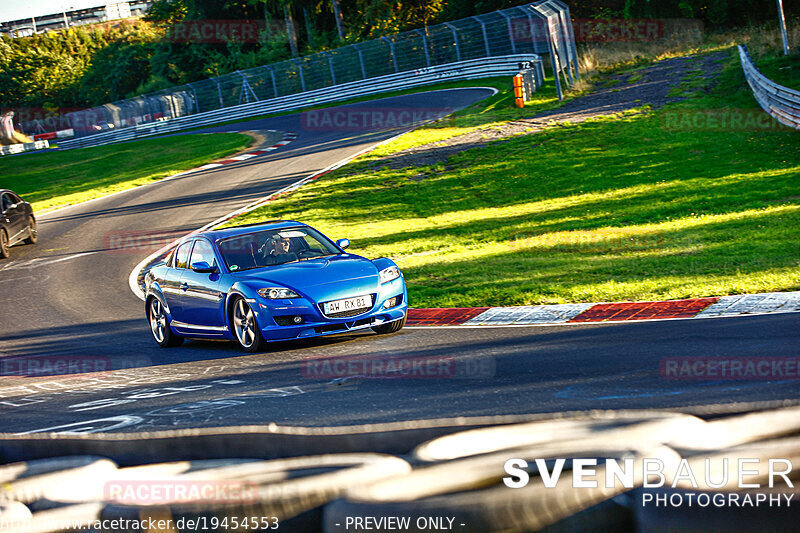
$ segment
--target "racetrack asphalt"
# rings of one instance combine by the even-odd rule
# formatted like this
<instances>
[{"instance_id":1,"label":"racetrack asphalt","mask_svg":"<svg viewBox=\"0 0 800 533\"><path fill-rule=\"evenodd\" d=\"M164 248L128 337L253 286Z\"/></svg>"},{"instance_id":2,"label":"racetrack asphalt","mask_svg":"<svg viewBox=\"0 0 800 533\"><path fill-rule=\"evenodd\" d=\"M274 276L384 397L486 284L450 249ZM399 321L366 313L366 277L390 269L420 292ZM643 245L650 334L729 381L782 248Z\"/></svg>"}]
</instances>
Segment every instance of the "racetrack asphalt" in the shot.
<instances>
[{"instance_id":1,"label":"racetrack asphalt","mask_svg":"<svg viewBox=\"0 0 800 533\"><path fill-rule=\"evenodd\" d=\"M294 131L299 137L283 148L257 158L183 176L42 216L39 245L12 248L12 258L0 264L0 288L5 299L0 324L0 399L3 432L58 431L130 431L251 424L336 425L451 416L651 407L702 411L707 404L766 402L772 405L800 400L798 377L781 380L722 380L673 379L662 374L664 360L677 357L798 358L800 314L666 322L471 329L408 329L387 337L368 333L273 345L268 353L244 356L233 343L191 341L168 351L155 346L144 318L143 303L129 290L127 281L132 268L153 250L115 249L113 239L157 231L177 237L404 130L404 126L382 129L316 127L298 114L238 124L235 129ZM429 92L339 107L340 111L462 108L491 94L487 89ZM43 365L67 364L67 374L19 376L17 371L34 360ZM415 369L415 376L404 375L403 361ZM377 368L381 379L362 377ZM231 131L231 125L203 131Z\"/></svg>"}]
</instances>

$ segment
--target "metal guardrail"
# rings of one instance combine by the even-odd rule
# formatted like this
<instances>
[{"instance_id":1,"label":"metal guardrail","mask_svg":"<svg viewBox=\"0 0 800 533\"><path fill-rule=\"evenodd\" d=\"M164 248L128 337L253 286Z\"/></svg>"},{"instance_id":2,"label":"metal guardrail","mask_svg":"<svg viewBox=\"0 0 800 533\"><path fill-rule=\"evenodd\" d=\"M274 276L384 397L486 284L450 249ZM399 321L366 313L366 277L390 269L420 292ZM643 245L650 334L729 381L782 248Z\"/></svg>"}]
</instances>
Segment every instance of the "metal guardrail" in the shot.
<instances>
[{"instance_id":1,"label":"metal guardrail","mask_svg":"<svg viewBox=\"0 0 800 533\"><path fill-rule=\"evenodd\" d=\"M789 127L800 130L800 91L776 84L761 73L756 67L745 46L739 44L738 49L744 74L756 100L763 109L776 120Z\"/></svg>"},{"instance_id":2,"label":"metal guardrail","mask_svg":"<svg viewBox=\"0 0 800 533\"><path fill-rule=\"evenodd\" d=\"M77 137L103 135L111 129L120 130L196 114L325 89L335 88L386 76L481 59L533 54L548 58L547 65L552 69L559 98L563 97L563 88L578 80L577 55L569 10L560 0L544 0L528 4L354 44L307 56L235 72L96 107L40 120L21 122L18 129L31 135L61 130L73 130Z\"/></svg>"},{"instance_id":3,"label":"metal guardrail","mask_svg":"<svg viewBox=\"0 0 800 533\"><path fill-rule=\"evenodd\" d=\"M350 99L361 96L408 89L448 80L465 80L491 76L511 76L525 68L532 68L543 74L542 59L536 54L519 55L476 59L382 76L366 80L362 80L272 99L242 104L193 115L101 133L58 143L60 148L78 148L126 141L149 136L179 131L258 115L296 110L311 106Z\"/></svg>"}]
</instances>

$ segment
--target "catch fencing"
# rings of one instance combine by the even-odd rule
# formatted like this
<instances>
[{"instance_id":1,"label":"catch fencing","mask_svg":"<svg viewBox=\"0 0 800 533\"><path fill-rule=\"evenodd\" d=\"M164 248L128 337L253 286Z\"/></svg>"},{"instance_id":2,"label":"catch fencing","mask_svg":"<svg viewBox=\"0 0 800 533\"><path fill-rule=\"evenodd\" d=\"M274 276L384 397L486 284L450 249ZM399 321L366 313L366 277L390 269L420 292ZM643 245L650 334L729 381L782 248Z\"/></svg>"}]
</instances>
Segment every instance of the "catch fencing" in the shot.
<instances>
[{"instance_id":1,"label":"catch fencing","mask_svg":"<svg viewBox=\"0 0 800 533\"><path fill-rule=\"evenodd\" d=\"M763 109L776 120L789 127L800 130L800 91L776 84L761 73L756 67L745 46L739 44L738 49L744 74L756 100Z\"/></svg>"},{"instance_id":2,"label":"catch fencing","mask_svg":"<svg viewBox=\"0 0 800 533\"><path fill-rule=\"evenodd\" d=\"M225 121L247 118L259 115L297 110L310 106L392 91L402 90L444 81L466 80L490 76L511 76L527 65L542 65L540 56L530 54L474 60L399 73L337 86L335 91L325 88L297 94L223 108L199 114L180 117L170 120L155 122L60 142L59 146L63 148L77 148L126 141L144 137L210 125ZM540 66L534 71L541 73L544 68Z\"/></svg>"},{"instance_id":3,"label":"catch fencing","mask_svg":"<svg viewBox=\"0 0 800 533\"><path fill-rule=\"evenodd\" d=\"M225 109L248 109L242 106L258 104L256 113L262 113L259 105L303 98L307 104L317 103L327 93L340 93L346 87L349 94L364 95L377 88L375 80L386 80L393 76L401 78L413 72L419 84L423 84L421 73L472 67L484 63L487 67L484 73L472 72L474 77L510 74L502 70L493 70L495 59L519 56L516 61L527 61L531 57L546 58L554 77L559 99L565 88L579 79L575 42L568 6L559 0L546 0L419 29L268 65L240 71L89 109L58 116L59 129L73 129L77 138L98 137L96 142L80 144L75 141L59 142L63 148L112 142L142 135L115 135L122 129L138 129L144 131L149 124L158 130L162 124L185 116L206 114ZM42 133L44 128L38 120L20 125L23 132ZM435 83L441 79L431 78L423 83Z\"/></svg>"}]
</instances>

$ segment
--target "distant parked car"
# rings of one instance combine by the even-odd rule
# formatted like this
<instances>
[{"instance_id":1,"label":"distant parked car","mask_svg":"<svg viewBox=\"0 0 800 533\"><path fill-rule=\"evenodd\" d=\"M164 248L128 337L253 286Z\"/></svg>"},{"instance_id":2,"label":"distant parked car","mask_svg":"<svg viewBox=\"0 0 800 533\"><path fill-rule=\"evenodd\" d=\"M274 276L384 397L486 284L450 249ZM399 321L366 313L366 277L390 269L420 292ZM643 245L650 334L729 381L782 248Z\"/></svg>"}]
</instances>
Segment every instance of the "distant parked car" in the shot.
<instances>
[{"instance_id":1,"label":"distant parked car","mask_svg":"<svg viewBox=\"0 0 800 533\"><path fill-rule=\"evenodd\" d=\"M22 199L12 191L0 189L0 258L8 258L10 247L21 242L29 244L35 244L38 238L37 225L33 210L30 204Z\"/></svg>"},{"instance_id":2,"label":"distant parked car","mask_svg":"<svg viewBox=\"0 0 800 533\"><path fill-rule=\"evenodd\" d=\"M397 332L404 326L408 307L406 285L400 270L391 259L383 258L371 260L344 251L350 243L346 238L334 242L308 225L290 221L274 221L269 223L208 231L187 237L171 251L164 263L151 269L145 277L145 311L154 340L162 347L180 345L185 337L235 340L247 352L262 351L267 341L280 341L349 332L369 328L378 333Z\"/></svg>"}]
</instances>

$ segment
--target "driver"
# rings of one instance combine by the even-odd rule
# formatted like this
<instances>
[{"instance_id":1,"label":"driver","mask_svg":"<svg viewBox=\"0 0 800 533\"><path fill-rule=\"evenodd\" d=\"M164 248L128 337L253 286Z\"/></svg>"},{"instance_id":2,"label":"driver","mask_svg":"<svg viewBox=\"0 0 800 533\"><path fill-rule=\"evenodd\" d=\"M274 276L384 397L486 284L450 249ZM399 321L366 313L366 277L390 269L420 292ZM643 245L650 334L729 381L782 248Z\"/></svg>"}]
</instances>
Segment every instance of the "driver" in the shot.
<instances>
[{"instance_id":1,"label":"driver","mask_svg":"<svg viewBox=\"0 0 800 533\"><path fill-rule=\"evenodd\" d=\"M283 255L291 253L291 238L279 235L273 236L272 243L273 248L270 252L270 255Z\"/></svg>"},{"instance_id":2,"label":"driver","mask_svg":"<svg viewBox=\"0 0 800 533\"><path fill-rule=\"evenodd\" d=\"M274 234L262 245L260 252L266 265L271 265L280 264L291 261L296 260L297 256L294 252L292 242L289 236L279 234Z\"/></svg>"}]
</instances>

